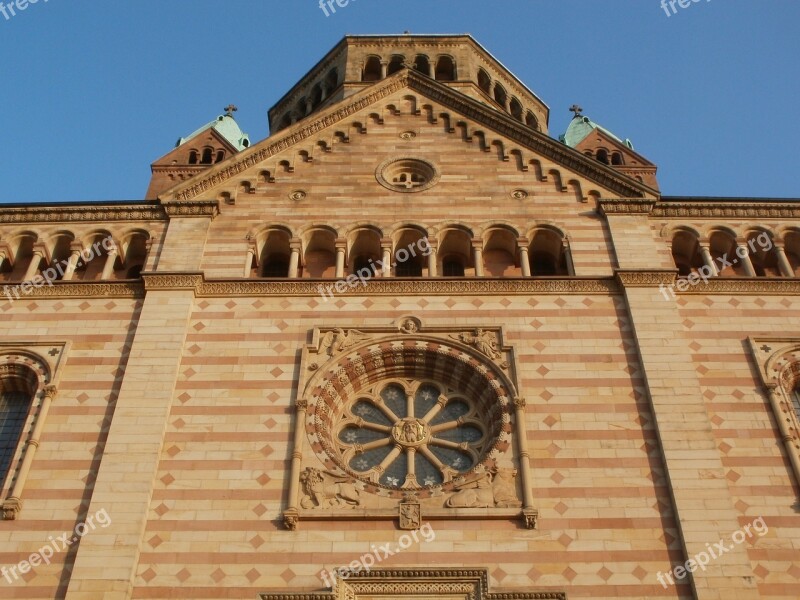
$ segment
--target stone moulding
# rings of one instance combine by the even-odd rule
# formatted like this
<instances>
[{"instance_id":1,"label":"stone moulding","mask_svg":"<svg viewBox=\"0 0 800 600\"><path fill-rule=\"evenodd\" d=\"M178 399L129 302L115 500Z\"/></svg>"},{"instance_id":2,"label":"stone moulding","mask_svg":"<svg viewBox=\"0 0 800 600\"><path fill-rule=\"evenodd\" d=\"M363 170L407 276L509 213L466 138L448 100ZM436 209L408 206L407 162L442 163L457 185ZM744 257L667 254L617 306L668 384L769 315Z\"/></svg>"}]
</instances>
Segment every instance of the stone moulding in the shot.
<instances>
[{"instance_id":1,"label":"stone moulding","mask_svg":"<svg viewBox=\"0 0 800 600\"><path fill-rule=\"evenodd\" d=\"M0 208L0 224L53 223L94 222L120 222L165 221L173 217L213 217L219 214L219 203L215 201L191 201L178 204L136 203L109 206L88 204L81 206L35 206L20 208Z\"/></svg>"},{"instance_id":2,"label":"stone moulding","mask_svg":"<svg viewBox=\"0 0 800 600\"><path fill-rule=\"evenodd\" d=\"M656 203L656 199L628 198L616 198L612 199L597 199L598 209L601 213L606 215L615 214L643 214L647 215L651 213Z\"/></svg>"},{"instance_id":3,"label":"stone moulding","mask_svg":"<svg viewBox=\"0 0 800 600\"><path fill-rule=\"evenodd\" d=\"M585 278L511 279L469 278L400 279L390 278L371 280L366 289L346 289L340 296L455 295L461 294L491 296L532 295L619 294L624 286L643 287L674 284L675 270L617 270L615 278ZM332 284L333 280L257 280L249 279L207 280L202 273L164 273L152 272L143 274L143 281L54 282L51 286L32 288L28 293L20 294L20 300L31 298L142 298L149 290L193 290L198 298L253 297L321 297L320 287ZM677 295L700 294L726 294L730 293L800 295L800 278L761 279L751 278L712 278L706 284L691 286L683 291L675 290ZM9 282L4 286L17 287L22 282ZM0 302L4 301L3 288L0 285Z\"/></svg>"},{"instance_id":4,"label":"stone moulding","mask_svg":"<svg viewBox=\"0 0 800 600\"><path fill-rule=\"evenodd\" d=\"M780 218L785 219L800 219L800 202L796 201L776 202L761 202L757 200L747 203L719 202L658 202L650 214L652 217L667 218L715 218L768 219Z\"/></svg>"},{"instance_id":5,"label":"stone moulding","mask_svg":"<svg viewBox=\"0 0 800 600\"><path fill-rule=\"evenodd\" d=\"M566 593L561 591L538 591L490 592L488 569L450 568L428 569L399 569L375 569L351 571L346 580L340 578L334 590L327 593L263 593L258 596L259 600L366 600L378 597L407 598L422 597L420 598L445 597L454 600L566 600Z\"/></svg>"}]
</instances>

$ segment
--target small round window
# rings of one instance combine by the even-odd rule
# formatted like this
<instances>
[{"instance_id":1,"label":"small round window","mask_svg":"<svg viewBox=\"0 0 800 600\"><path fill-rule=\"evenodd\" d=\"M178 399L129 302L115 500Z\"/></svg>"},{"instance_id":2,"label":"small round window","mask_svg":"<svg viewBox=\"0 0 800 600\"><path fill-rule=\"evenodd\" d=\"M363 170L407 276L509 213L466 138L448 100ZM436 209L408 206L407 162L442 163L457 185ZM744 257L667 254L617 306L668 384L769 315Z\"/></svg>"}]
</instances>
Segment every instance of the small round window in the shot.
<instances>
[{"instance_id":1,"label":"small round window","mask_svg":"<svg viewBox=\"0 0 800 600\"><path fill-rule=\"evenodd\" d=\"M434 165L422 159L410 158L394 158L386 161L379 166L376 172L376 176L379 183L388 189L399 192L410 193L423 191L430 188L438 182L439 173Z\"/></svg>"}]
</instances>

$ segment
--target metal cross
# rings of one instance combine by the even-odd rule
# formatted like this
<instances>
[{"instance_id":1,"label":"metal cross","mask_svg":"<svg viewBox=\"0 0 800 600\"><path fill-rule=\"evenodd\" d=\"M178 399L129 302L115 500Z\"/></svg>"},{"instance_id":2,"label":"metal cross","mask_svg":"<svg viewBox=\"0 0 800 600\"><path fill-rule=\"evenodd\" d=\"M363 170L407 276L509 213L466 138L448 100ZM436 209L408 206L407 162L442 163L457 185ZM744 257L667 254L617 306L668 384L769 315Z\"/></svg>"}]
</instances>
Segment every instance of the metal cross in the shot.
<instances>
[{"instance_id":1,"label":"metal cross","mask_svg":"<svg viewBox=\"0 0 800 600\"><path fill-rule=\"evenodd\" d=\"M579 105L575 104L573 104L571 108L570 106L570 111L575 113L575 117L579 117L583 110Z\"/></svg>"},{"instance_id":2,"label":"metal cross","mask_svg":"<svg viewBox=\"0 0 800 600\"><path fill-rule=\"evenodd\" d=\"M226 116L233 117L233 112L239 111L238 110L238 109L235 105L231 104L230 104L224 109L226 112Z\"/></svg>"}]
</instances>

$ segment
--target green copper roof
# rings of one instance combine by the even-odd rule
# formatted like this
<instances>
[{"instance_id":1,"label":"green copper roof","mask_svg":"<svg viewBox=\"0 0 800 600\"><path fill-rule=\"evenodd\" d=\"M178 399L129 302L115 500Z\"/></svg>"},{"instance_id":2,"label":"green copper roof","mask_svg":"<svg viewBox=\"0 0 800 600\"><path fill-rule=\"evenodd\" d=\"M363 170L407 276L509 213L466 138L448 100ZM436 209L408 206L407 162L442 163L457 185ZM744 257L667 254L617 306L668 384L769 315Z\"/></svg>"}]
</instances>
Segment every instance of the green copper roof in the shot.
<instances>
[{"instance_id":1,"label":"green copper roof","mask_svg":"<svg viewBox=\"0 0 800 600\"><path fill-rule=\"evenodd\" d=\"M220 115L218 118L198 129L187 137L178 139L176 147L180 146L185 143L211 128L214 129L228 141L239 151L246 149L250 146L250 140L248 134L243 133L236 121L231 115Z\"/></svg>"},{"instance_id":2,"label":"green copper roof","mask_svg":"<svg viewBox=\"0 0 800 600\"><path fill-rule=\"evenodd\" d=\"M613 139L619 142L632 150L634 149L631 140L627 139L623 140L605 128L595 123L587 117L582 115L576 115L570 123L565 134L559 137L560 141L573 148L579 144L591 133L596 129L600 130Z\"/></svg>"}]
</instances>

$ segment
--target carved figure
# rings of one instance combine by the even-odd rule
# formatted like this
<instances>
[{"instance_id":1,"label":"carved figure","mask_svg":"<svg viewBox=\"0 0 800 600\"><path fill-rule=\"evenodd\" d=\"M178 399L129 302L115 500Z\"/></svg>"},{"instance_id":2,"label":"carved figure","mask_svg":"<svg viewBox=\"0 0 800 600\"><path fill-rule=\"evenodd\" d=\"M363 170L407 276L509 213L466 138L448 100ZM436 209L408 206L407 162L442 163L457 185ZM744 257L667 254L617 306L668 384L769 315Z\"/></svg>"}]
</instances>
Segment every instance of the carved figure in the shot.
<instances>
[{"instance_id":1,"label":"carved figure","mask_svg":"<svg viewBox=\"0 0 800 600\"><path fill-rule=\"evenodd\" d=\"M327 349L327 353L331 356L348 349L362 341L369 338L369 336L357 330L351 330L346 332L341 328L337 328L332 331L327 332L323 338L320 349Z\"/></svg>"},{"instance_id":2,"label":"carved figure","mask_svg":"<svg viewBox=\"0 0 800 600\"><path fill-rule=\"evenodd\" d=\"M472 334L468 333L462 333L457 336L450 336L459 340L463 343L474 347L480 352L493 359L499 359L502 355L497 349L497 345L496 336L491 332L478 328Z\"/></svg>"},{"instance_id":3,"label":"carved figure","mask_svg":"<svg viewBox=\"0 0 800 600\"><path fill-rule=\"evenodd\" d=\"M345 477L340 477L334 474L307 467L299 478L306 496L301 501L301 505L304 509L340 507L345 506L353 507L360 505L360 491Z\"/></svg>"},{"instance_id":4,"label":"carved figure","mask_svg":"<svg viewBox=\"0 0 800 600\"><path fill-rule=\"evenodd\" d=\"M516 469L498 469L493 472L486 472L478 475L473 479L463 482L444 504L449 508L516 508L522 505L517 497L516 488L514 481L517 473Z\"/></svg>"}]
</instances>

